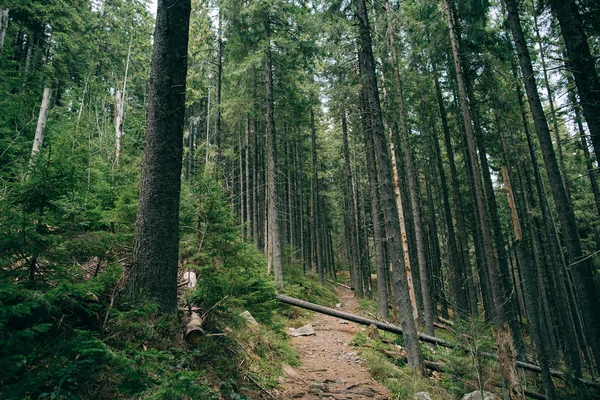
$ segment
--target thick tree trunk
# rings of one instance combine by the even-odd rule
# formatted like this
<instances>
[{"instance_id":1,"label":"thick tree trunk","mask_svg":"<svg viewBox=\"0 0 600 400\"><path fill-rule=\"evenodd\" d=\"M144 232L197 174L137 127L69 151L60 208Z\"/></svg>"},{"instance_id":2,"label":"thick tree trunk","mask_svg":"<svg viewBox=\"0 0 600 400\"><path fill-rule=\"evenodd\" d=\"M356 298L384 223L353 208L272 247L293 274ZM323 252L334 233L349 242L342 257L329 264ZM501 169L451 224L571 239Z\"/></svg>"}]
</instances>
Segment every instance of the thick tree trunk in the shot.
<instances>
[{"instance_id":1,"label":"thick tree trunk","mask_svg":"<svg viewBox=\"0 0 600 400\"><path fill-rule=\"evenodd\" d=\"M31 156L32 158L40 152L43 142L48 112L50 102L51 92L50 88L45 88L44 91L39 113L38 118L32 150Z\"/></svg>"},{"instance_id":2,"label":"thick tree trunk","mask_svg":"<svg viewBox=\"0 0 600 400\"><path fill-rule=\"evenodd\" d=\"M274 111L273 84L273 73L271 51L271 25L270 16L266 14L264 20L264 38L266 42L265 58L266 100L267 144L268 158L268 200L268 257L272 263L272 269L277 287L281 289L284 285L280 243L278 212L277 185L276 137Z\"/></svg>"},{"instance_id":3,"label":"thick tree trunk","mask_svg":"<svg viewBox=\"0 0 600 400\"><path fill-rule=\"evenodd\" d=\"M597 366L600 366L600 313L596 312L600 307L592 263L584 257L578 232L574 211L569 201L562 179L554 151L547 122L538 93L534 72L522 29L517 5L515 0L504 0L507 6L509 22L516 47L520 65L524 79L527 96L534 122L552 192L557 210L568 255L569 263L574 274L586 326ZM563 8L563 6L553 0L554 7ZM568 5L571 1L564 1ZM600 110L596 116L600 117Z\"/></svg>"},{"instance_id":4,"label":"thick tree trunk","mask_svg":"<svg viewBox=\"0 0 600 400\"><path fill-rule=\"evenodd\" d=\"M375 251L375 256L378 284L378 300L378 310L380 315L387 314L387 293L384 289L386 280L385 275L386 266L385 265L384 248L383 244L384 236L382 229L382 225L379 219L379 207L380 199L375 159L374 154L374 145L372 135L362 135L364 136L367 165L369 180L371 212L371 219L373 230L373 239ZM370 121L369 115L364 115L363 118L367 118ZM383 300L381 296L386 296Z\"/></svg>"},{"instance_id":5,"label":"thick tree trunk","mask_svg":"<svg viewBox=\"0 0 600 400\"><path fill-rule=\"evenodd\" d=\"M401 187L397 163L396 160L396 152L391 129L388 132L388 137L390 149L394 188L396 204L400 226L401 237L403 252L403 260L406 273L409 293L414 319L418 324L419 316L411 267L407 230L404 215L403 200L400 187Z\"/></svg>"},{"instance_id":6,"label":"thick tree trunk","mask_svg":"<svg viewBox=\"0 0 600 400\"><path fill-rule=\"evenodd\" d=\"M129 276L129 293L133 295L145 295L157 303L161 311L172 313L177 311L177 279L179 236L179 208L182 159L187 65L188 31L191 6L191 0L162 0L158 2L150 80L147 128L140 183L139 203L135 228L133 255L134 265Z\"/></svg>"},{"instance_id":7,"label":"thick tree trunk","mask_svg":"<svg viewBox=\"0 0 600 400\"><path fill-rule=\"evenodd\" d=\"M363 85L366 85L373 130L372 134L374 140L381 190L385 221L388 235L388 249L393 266L392 277L393 285L399 310L401 314L401 322L404 334L405 344L407 352L408 364L417 370L421 376L425 373L423 358L418 341L418 337L415 322L411 315L412 309L408 289L408 285L402 259L399 224L390 170L379 96L375 71L375 65L372 50L371 35L365 0L357 0L357 17L359 21L360 43L359 59L364 75Z\"/></svg>"}]
</instances>

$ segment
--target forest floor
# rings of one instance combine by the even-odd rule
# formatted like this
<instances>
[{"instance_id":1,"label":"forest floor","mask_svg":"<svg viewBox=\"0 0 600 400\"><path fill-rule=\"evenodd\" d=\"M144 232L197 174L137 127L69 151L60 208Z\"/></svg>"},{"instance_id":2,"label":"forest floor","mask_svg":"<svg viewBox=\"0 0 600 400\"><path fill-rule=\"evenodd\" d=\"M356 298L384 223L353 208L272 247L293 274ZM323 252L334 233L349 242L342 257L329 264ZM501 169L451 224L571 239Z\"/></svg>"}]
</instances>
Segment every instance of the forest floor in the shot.
<instances>
[{"instance_id":1,"label":"forest floor","mask_svg":"<svg viewBox=\"0 0 600 400\"><path fill-rule=\"evenodd\" d=\"M379 400L392 399L389 391L383 386L373 380L363 362L352 345L354 337L358 331L364 328L358 324L322 314L314 313L308 322L314 329L316 335L308 336L291 337L291 343L295 348L300 357L302 365L296 368L285 367L282 388L277 399L326 399L347 400L362 399ZM354 313L359 303L350 290L338 287L336 290L339 297L340 305L339 309L346 312Z\"/></svg>"}]
</instances>

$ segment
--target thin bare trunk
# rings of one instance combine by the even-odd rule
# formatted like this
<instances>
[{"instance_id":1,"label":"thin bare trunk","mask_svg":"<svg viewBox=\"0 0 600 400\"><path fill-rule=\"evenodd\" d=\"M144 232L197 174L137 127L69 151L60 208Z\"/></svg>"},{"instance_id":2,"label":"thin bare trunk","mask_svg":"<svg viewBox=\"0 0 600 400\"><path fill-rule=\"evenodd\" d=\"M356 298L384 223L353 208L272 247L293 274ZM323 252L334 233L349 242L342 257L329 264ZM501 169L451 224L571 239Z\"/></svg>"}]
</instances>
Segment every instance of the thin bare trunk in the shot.
<instances>
[{"instance_id":1,"label":"thin bare trunk","mask_svg":"<svg viewBox=\"0 0 600 400\"><path fill-rule=\"evenodd\" d=\"M9 9L3 9L5 10L0 10L0 51L2 50L4 43L9 20L8 15L9 17Z\"/></svg>"},{"instance_id":2,"label":"thin bare trunk","mask_svg":"<svg viewBox=\"0 0 600 400\"><path fill-rule=\"evenodd\" d=\"M45 88L43 94L38 120L36 128L34 141L33 143L31 156L32 158L40 152L43 142L44 135L46 124L51 95L51 91L49 88Z\"/></svg>"}]
</instances>

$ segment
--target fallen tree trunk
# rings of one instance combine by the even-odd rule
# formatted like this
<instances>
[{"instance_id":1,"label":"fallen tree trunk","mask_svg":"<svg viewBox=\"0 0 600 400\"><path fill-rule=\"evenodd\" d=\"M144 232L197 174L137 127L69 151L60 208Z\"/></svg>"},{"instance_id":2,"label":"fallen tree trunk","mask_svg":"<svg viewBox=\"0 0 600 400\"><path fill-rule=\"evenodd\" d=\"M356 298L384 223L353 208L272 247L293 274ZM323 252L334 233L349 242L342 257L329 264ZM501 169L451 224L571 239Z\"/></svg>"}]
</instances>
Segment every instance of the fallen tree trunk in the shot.
<instances>
[{"instance_id":1,"label":"fallen tree trunk","mask_svg":"<svg viewBox=\"0 0 600 400\"><path fill-rule=\"evenodd\" d=\"M287 296L283 295L277 295L277 300L283 303L314 311L367 326L373 325L381 330L401 335L404 335L401 327L349 313L333 309ZM421 341L448 348L461 348L461 347L439 338L421 333L418 337ZM519 368L536 373L541 373L541 368L536 365L520 361L515 362ZM589 387L600 389L600 383L590 381L580 378L576 378L580 383ZM565 374L557 370L551 369L550 372L552 376L562 380L566 380ZM498 361L497 355L485 352L481 353L484 357Z\"/></svg>"},{"instance_id":2,"label":"fallen tree trunk","mask_svg":"<svg viewBox=\"0 0 600 400\"><path fill-rule=\"evenodd\" d=\"M187 342L197 346L201 341L203 336L205 336L205 332L202 328L204 322L204 318L199 315L195 312L192 312L188 321L186 324L186 332L184 337Z\"/></svg>"}]
</instances>

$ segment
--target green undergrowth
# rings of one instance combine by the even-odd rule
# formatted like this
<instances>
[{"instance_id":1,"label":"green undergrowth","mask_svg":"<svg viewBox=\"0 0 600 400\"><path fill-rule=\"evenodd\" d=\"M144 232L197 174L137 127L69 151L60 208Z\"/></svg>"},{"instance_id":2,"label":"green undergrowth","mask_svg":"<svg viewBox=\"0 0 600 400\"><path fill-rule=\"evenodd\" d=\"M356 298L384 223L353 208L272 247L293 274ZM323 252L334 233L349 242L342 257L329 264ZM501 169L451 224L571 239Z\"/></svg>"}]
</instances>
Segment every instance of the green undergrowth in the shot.
<instances>
[{"instance_id":1,"label":"green undergrowth","mask_svg":"<svg viewBox=\"0 0 600 400\"><path fill-rule=\"evenodd\" d=\"M302 300L329 307L334 306L339 300L334 286L336 285L326 280L322 286L319 282L318 275L311 271L303 272L300 261L296 259L292 259L284 269L285 286L282 291L282 294ZM277 310L278 318L282 325L300 326L305 324L313 313L295 306L283 304L279 304Z\"/></svg>"},{"instance_id":2,"label":"green undergrowth","mask_svg":"<svg viewBox=\"0 0 600 400\"><path fill-rule=\"evenodd\" d=\"M185 270L194 270L198 277L197 288L180 290L180 311L172 315L159 314L153 304L126 297L127 268L131 263L132 234L135 211L126 218L112 218L135 209L135 196L122 204L117 202L93 215L86 211L88 222L84 227L78 222L81 216L64 217L70 206L64 204L68 192L41 196L36 207L29 205L40 195L36 191L0 204L0 319L0 399L228 399L235 400L259 398L261 392L277 388L284 364L297 365L298 359L294 349L289 345L282 318L277 312L276 291L271 277L266 275L266 259L250 244L242 241L231 212L230 202L217 183L208 177L199 177L197 181L183 184L182 193L180 263ZM202 328L206 334L193 346L184 340L186 317L190 306L206 318ZM251 324L239 314L249 311L258 324ZM309 283L308 292L319 292ZM55 186L49 184L43 187L48 191Z\"/></svg>"},{"instance_id":3,"label":"green undergrowth","mask_svg":"<svg viewBox=\"0 0 600 400\"><path fill-rule=\"evenodd\" d=\"M261 387L268 390L277 386L282 363L296 365L297 356L273 321L263 316L257 318L259 326L250 326L238 315L245 307L226 302L207 317L206 329L208 334L196 346L189 345L183 339L182 314L167 316L157 314L154 305L128 301L124 296L110 305L112 295L119 290L122 270L115 265L96 277L77 283L58 282L55 287L34 289L22 284L2 285L0 293L0 399L35 399L40 398L63 399L81 398L86 399L186 399L241 399Z\"/></svg>"},{"instance_id":4,"label":"green undergrowth","mask_svg":"<svg viewBox=\"0 0 600 400\"><path fill-rule=\"evenodd\" d=\"M379 330L374 332L368 328L363 329L356 334L353 343L373 378L387 387L396 399L414 399L417 392L427 392L432 399L460 398L468 393L482 389L502 397L502 377L498 363L483 356L483 352L494 353L495 349L491 326L480 319L471 319L454 324L451 330L436 329L436 335L460 346L460 348L449 349L421 343L421 349L425 360L436 364L442 368L440 372L429 369L427 377L420 377L406 363L403 337ZM583 387L578 387L573 380L566 382L555 380L560 399L575 398L597 398L595 393L591 393ZM538 393L544 393L541 377L535 374L521 374L523 387ZM376 303L371 300L362 299L356 313L363 314L371 312Z\"/></svg>"}]
</instances>

